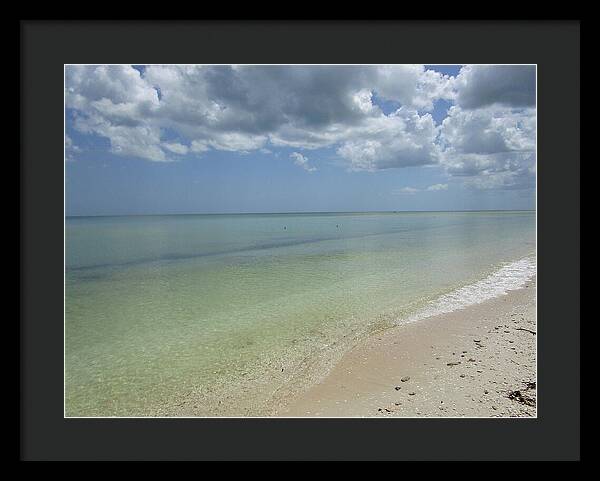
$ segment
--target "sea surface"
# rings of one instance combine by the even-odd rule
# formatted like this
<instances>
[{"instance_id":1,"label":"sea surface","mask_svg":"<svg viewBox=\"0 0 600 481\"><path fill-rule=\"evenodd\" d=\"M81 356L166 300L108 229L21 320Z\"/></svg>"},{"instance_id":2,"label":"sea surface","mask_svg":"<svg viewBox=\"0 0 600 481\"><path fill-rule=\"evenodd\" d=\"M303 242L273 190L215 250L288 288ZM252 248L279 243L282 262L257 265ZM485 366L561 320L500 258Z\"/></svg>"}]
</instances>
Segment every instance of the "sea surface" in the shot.
<instances>
[{"instance_id":1,"label":"sea surface","mask_svg":"<svg viewBox=\"0 0 600 481\"><path fill-rule=\"evenodd\" d=\"M387 327L464 307L522 286L535 272L535 212L403 212L397 213L341 213L196 215L66 218L65 332L65 416L265 416L273 413L286 399L320 379L342 354L361 338Z\"/></svg>"}]
</instances>

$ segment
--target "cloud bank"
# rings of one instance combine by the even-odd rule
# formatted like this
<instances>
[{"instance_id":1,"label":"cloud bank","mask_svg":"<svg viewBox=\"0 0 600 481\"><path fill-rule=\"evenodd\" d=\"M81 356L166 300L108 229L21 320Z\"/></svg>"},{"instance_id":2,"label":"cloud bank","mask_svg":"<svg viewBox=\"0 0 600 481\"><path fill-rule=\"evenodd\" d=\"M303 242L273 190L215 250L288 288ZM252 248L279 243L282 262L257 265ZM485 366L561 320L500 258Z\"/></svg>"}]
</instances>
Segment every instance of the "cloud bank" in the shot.
<instances>
[{"instance_id":1,"label":"cloud bank","mask_svg":"<svg viewBox=\"0 0 600 481\"><path fill-rule=\"evenodd\" d=\"M289 158L309 173L317 170L309 161L306 152L331 147L342 165L349 171L372 171L422 166L439 166L450 176L476 188L514 189L532 187L535 177L535 66L464 66L455 78L418 65L373 66L227 66L67 66L66 71L66 105L71 115L73 128L81 134L92 134L108 139L111 153L158 162L175 161L187 155L201 156L212 150L243 153L255 151L266 152L279 148L295 149ZM432 114L440 99L452 104L443 121L436 123ZM382 105L386 102L396 107L386 113Z\"/></svg>"}]
</instances>

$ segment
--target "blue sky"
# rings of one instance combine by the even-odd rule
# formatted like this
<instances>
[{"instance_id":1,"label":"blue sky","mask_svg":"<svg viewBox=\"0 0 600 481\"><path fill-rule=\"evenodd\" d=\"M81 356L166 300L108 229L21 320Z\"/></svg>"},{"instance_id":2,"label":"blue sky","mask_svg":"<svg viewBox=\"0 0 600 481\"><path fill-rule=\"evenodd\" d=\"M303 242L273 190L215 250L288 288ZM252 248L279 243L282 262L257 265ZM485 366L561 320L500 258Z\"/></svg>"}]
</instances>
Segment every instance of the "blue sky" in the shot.
<instances>
[{"instance_id":1,"label":"blue sky","mask_svg":"<svg viewBox=\"0 0 600 481\"><path fill-rule=\"evenodd\" d=\"M66 66L66 215L103 215L244 212L531 209L535 207L535 68L527 66L408 66Z\"/></svg>"}]
</instances>

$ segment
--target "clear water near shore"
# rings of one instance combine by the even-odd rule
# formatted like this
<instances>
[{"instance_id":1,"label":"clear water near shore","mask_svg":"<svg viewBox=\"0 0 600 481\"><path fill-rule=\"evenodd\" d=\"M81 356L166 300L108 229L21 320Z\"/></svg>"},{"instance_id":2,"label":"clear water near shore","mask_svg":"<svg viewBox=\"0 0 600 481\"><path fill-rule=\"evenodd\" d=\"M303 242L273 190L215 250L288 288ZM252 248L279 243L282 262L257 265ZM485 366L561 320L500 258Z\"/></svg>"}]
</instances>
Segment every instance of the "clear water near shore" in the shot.
<instances>
[{"instance_id":1,"label":"clear water near shore","mask_svg":"<svg viewBox=\"0 0 600 481\"><path fill-rule=\"evenodd\" d=\"M413 314L407 319L400 319L399 323L418 320L455 311L499 296L523 287L535 275L537 266L535 256L530 255L504 265L479 281L458 288L446 294L441 295Z\"/></svg>"},{"instance_id":2,"label":"clear water near shore","mask_svg":"<svg viewBox=\"0 0 600 481\"><path fill-rule=\"evenodd\" d=\"M225 415L267 414L275 401L319 376L355 339L431 308L459 308L462 301L493 294L527 269L535 269L535 212L433 212L419 213L211 215L70 218L66 222L65 376L66 416Z\"/></svg>"}]
</instances>

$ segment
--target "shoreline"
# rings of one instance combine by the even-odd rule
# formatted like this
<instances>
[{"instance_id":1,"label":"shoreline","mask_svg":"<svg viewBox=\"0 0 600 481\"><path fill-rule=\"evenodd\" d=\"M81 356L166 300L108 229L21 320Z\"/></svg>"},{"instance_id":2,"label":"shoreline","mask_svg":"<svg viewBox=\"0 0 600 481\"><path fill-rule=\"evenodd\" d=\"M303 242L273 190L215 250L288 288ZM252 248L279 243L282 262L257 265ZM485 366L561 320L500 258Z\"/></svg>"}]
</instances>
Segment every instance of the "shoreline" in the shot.
<instances>
[{"instance_id":1,"label":"shoreline","mask_svg":"<svg viewBox=\"0 0 600 481\"><path fill-rule=\"evenodd\" d=\"M346 352L322 380L288 400L273 411L272 416L293 417L537 417L536 352L536 276L534 275L524 286L488 300L455 311L434 315L417 321L405 323L371 335Z\"/></svg>"},{"instance_id":2,"label":"shoreline","mask_svg":"<svg viewBox=\"0 0 600 481\"><path fill-rule=\"evenodd\" d=\"M514 415L535 416L535 407L535 389L525 383L535 382L536 335L529 333L532 342L509 340L510 329L523 329L518 333L535 332L535 265L532 277L525 277L528 265L520 265L531 256L525 256L502 267L483 278L442 295L394 326L388 325L367 333L350 333L326 345L326 350L311 353L291 363L282 358L267 358L258 373L244 372L240 383L195 388L174 392L172 396L134 415L114 414L108 417L181 417L229 418L252 417L376 417L387 416L422 417L466 416L485 417ZM494 405L492 412L482 406L478 409L458 398L453 390L456 386L455 373L472 403L480 392L501 394L496 381L488 379L489 386L482 388L481 382L473 384L473 367L479 378L485 379L483 368L490 373L496 370L495 362L502 366L500 370L512 373L521 365L528 367L520 375L522 382L504 376L500 384L503 389L509 381L523 410L515 411L509 406ZM474 345L481 357L471 357L471 346L459 341L474 334L482 342ZM485 327L503 338L488 347L487 336L480 330ZM507 359L501 343L510 352L519 356ZM491 395L476 400L484 406L491 399ZM482 296L493 295L482 302L476 299ZM435 397L440 403L429 405ZM69 417L107 417L107 416L74 416Z\"/></svg>"}]
</instances>

